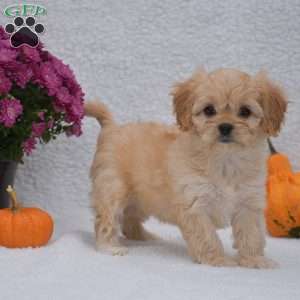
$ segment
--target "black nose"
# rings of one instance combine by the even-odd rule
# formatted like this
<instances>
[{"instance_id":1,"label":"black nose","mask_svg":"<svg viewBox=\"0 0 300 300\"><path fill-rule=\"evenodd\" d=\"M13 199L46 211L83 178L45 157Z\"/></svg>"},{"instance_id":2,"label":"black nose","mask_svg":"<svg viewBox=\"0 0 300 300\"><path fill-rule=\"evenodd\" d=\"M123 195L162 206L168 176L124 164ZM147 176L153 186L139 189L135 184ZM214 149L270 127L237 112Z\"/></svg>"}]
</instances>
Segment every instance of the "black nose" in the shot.
<instances>
[{"instance_id":1,"label":"black nose","mask_svg":"<svg viewBox=\"0 0 300 300\"><path fill-rule=\"evenodd\" d=\"M229 136L231 133L233 129L234 128L232 124L228 123L223 123L218 126L219 132L220 132L222 136Z\"/></svg>"}]
</instances>

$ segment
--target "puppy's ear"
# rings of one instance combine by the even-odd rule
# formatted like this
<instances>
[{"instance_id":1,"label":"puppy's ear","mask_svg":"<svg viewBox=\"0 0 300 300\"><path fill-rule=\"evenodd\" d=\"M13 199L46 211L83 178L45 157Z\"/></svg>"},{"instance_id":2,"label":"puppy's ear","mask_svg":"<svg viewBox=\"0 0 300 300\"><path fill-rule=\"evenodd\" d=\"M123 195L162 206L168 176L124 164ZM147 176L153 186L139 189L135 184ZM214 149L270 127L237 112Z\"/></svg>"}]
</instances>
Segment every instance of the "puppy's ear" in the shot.
<instances>
[{"instance_id":1,"label":"puppy's ear","mask_svg":"<svg viewBox=\"0 0 300 300\"><path fill-rule=\"evenodd\" d=\"M171 93L173 97L173 107L177 122L181 130L185 131L189 130L193 126L192 119L192 108L195 101L196 95L196 89L206 76L205 70L201 69L195 73L192 77L183 82L175 84L175 85Z\"/></svg>"},{"instance_id":2,"label":"puppy's ear","mask_svg":"<svg viewBox=\"0 0 300 300\"><path fill-rule=\"evenodd\" d=\"M257 74L255 78L258 88L260 96L258 101L262 108L264 113L264 116L262 122L262 127L265 133L270 136L275 136L279 133L282 124L284 120L284 116L287 109L287 102L286 97L280 87L270 81L267 77L266 72L262 71Z\"/></svg>"}]
</instances>

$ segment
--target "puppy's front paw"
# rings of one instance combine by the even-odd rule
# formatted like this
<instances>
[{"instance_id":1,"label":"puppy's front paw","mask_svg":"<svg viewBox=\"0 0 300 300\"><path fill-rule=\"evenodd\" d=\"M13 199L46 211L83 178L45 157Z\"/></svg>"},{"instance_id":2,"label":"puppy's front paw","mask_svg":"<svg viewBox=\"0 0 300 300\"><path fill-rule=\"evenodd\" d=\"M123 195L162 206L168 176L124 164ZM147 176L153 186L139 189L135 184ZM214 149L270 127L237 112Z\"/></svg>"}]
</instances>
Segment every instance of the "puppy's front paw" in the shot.
<instances>
[{"instance_id":1,"label":"puppy's front paw","mask_svg":"<svg viewBox=\"0 0 300 300\"><path fill-rule=\"evenodd\" d=\"M276 262L263 256L240 256L239 258L238 256L238 261L239 265L245 267L249 268L266 269L272 269L280 267L278 266L280 265Z\"/></svg>"},{"instance_id":2,"label":"puppy's front paw","mask_svg":"<svg viewBox=\"0 0 300 300\"><path fill-rule=\"evenodd\" d=\"M228 256L216 256L218 257L213 257L201 259L200 263L205 264L212 266L219 267L234 267L238 265L238 263L232 258Z\"/></svg>"}]
</instances>

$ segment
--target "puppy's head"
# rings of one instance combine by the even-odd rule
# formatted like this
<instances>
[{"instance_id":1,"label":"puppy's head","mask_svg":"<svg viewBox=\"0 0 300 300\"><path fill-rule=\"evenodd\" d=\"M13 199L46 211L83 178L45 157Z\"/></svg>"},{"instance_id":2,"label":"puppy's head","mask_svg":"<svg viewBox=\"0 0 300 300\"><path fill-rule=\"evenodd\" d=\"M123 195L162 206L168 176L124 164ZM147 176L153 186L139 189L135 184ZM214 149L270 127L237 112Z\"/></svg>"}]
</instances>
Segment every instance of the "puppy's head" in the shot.
<instances>
[{"instance_id":1,"label":"puppy's head","mask_svg":"<svg viewBox=\"0 0 300 300\"><path fill-rule=\"evenodd\" d=\"M276 136L280 130L284 117L287 105L285 97L278 86L269 81L265 73L261 72L257 75L253 77L245 73L232 69L220 69L210 73L200 70L189 79L184 82L177 84L172 91L174 108L178 125L184 131L194 131L202 141L208 144L218 144L241 145L245 146L250 145L259 138L271 136Z\"/></svg>"}]
</instances>

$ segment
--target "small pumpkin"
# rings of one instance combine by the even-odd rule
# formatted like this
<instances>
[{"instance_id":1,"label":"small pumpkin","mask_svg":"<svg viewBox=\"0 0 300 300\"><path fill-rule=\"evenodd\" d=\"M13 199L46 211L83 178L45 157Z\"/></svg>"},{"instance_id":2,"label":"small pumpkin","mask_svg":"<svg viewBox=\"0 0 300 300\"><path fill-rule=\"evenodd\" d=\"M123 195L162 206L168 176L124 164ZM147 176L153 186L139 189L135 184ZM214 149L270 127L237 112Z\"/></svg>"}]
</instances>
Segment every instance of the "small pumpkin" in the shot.
<instances>
[{"instance_id":1,"label":"small pumpkin","mask_svg":"<svg viewBox=\"0 0 300 300\"><path fill-rule=\"evenodd\" d=\"M278 237L293 237L300 238L300 173L294 173L288 158L284 155L277 152L270 140L269 142L269 146L271 153L267 163L268 167L267 190L267 204L265 214L267 229L271 236Z\"/></svg>"},{"instance_id":2,"label":"small pumpkin","mask_svg":"<svg viewBox=\"0 0 300 300\"><path fill-rule=\"evenodd\" d=\"M7 191L9 193L11 200L11 208L0 209L0 246L11 248L38 247L46 245L52 236L54 224L50 215L41 209L37 208L22 207L17 200L16 193L11 186L8 186Z\"/></svg>"}]
</instances>

